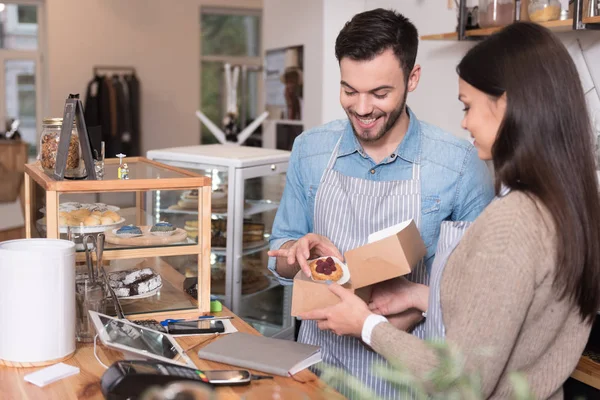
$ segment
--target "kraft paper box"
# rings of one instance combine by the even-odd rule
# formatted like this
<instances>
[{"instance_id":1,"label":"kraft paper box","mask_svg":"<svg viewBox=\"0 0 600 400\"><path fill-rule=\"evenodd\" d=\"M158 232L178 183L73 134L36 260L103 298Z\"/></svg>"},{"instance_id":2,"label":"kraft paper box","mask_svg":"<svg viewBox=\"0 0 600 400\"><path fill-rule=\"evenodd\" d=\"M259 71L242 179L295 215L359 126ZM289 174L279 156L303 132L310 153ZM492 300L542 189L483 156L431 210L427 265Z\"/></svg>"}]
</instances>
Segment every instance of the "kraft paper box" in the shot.
<instances>
[{"instance_id":1,"label":"kraft paper box","mask_svg":"<svg viewBox=\"0 0 600 400\"><path fill-rule=\"evenodd\" d=\"M354 292L365 301L369 301L371 290L371 285L394 278L408 274L426 254L426 248L414 221L409 220L370 235L367 244L346 252L344 256L350 275L350 281L343 285ZM294 278L291 316L297 316L301 313L334 305L339 302L339 298L329 290L327 284L323 282L317 282L305 276L300 270Z\"/></svg>"}]
</instances>

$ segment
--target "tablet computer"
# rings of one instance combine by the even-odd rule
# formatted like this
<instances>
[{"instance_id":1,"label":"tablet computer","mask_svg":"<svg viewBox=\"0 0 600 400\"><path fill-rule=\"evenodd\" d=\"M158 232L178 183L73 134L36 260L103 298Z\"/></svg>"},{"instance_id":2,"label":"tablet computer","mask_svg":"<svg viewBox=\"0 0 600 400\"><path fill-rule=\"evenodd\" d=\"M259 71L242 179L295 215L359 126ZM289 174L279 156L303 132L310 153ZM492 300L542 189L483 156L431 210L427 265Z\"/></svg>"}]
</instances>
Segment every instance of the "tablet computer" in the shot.
<instances>
[{"instance_id":1,"label":"tablet computer","mask_svg":"<svg viewBox=\"0 0 600 400\"><path fill-rule=\"evenodd\" d=\"M138 325L132 323L126 320L119 319L92 311L88 311L100 339L103 344L109 347L117 349L136 358L149 358L178 365L182 365L197 368L172 336Z\"/></svg>"}]
</instances>

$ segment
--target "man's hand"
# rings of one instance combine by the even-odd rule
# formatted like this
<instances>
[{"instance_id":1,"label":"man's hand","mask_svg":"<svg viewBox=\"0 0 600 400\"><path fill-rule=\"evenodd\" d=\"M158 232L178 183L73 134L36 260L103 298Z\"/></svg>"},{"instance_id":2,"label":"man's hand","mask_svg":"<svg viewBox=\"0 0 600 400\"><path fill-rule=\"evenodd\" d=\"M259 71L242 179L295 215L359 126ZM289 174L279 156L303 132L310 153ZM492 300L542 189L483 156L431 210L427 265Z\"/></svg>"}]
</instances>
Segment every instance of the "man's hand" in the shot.
<instances>
[{"instance_id":1,"label":"man's hand","mask_svg":"<svg viewBox=\"0 0 600 400\"><path fill-rule=\"evenodd\" d=\"M399 277L374 285L369 306L370 310L377 314L388 316L399 314L411 309L416 309L421 311L427 311L428 305L429 287L425 285L414 283L403 277Z\"/></svg>"},{"instance_id":2,"label":"man's hand","mask_svg":"<svg viewBox=\"0 0 600 400\"><path fill-rule=\"evenodd\" d=\"M337 295L340 298L341 302L333 306L307 312L300 314L299 317L304 320L317 320L317 325L320 330L330 330L338 335L349 335L361 338L362 330L365 321L371 313L364 301L349 290L333 282L329 287L330 291Z\"/></svg>"},{"instance_id":3,"label":"man's hand","mask_svg":"<svg viewBox=\"0 0 600 400\"><path fill-rule=\"evenodd\" d=\"M286 242L280 249L267 252L270 257L278 257L277 264L277 272L281 275L292 279L299 268L305 273L307 277L311 276L310 267L306 261L312 257L333 256L343 261L343 256L333 243L326 237L311 232L294 242Z\"/></svg>"}]
</instances>

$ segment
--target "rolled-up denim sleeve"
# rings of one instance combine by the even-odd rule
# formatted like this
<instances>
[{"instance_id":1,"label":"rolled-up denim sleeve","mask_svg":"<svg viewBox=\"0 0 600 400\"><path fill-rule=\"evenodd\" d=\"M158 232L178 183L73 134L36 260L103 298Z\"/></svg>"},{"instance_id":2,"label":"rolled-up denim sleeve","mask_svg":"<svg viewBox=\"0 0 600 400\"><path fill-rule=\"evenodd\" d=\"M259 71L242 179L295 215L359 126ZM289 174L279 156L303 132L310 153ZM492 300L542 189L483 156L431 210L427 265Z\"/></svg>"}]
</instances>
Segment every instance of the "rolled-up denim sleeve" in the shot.
<instances>
[{"instance_id":1,"label":"rolled-up denim sleeve","mask_svg":"<svg viewBox=\"0 0 600 400\"><path fill-rule=\"evenodd\" d=\"M452 215L452 220L457 221L474 221L494 198L494 190L493 183L489 169L483 161L478 157L476 148L471 147L465 158L459 183L457 187L455 206Z\"/></svg>"},{"instance_id":2,"label":"rolled-up denim sleeve","mask_svg":"<svg viewBox=\"0 0 600 400\"><path fill-rule=\"evenodd\" d=\"M302 179L300 162L302 151L303 135L300 135L294 142L286 176L286 183L280 205L277 211L269 241L271 250L279 249L286 242L299 239L311 231L310 215L308 208L307 191ZM291 285L293 280L279 275L276 270L276 257L269 257L268 264L268 268L279 281L283 285Z\"/></svg>"}]
</instances>

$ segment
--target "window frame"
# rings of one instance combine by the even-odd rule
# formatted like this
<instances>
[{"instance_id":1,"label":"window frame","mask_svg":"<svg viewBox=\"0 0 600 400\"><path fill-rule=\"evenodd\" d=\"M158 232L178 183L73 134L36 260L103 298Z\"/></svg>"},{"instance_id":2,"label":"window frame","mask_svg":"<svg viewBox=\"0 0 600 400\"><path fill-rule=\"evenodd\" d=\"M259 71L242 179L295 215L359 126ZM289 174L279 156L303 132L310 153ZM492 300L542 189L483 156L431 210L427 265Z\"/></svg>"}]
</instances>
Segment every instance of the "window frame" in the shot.
<instances>
[{"instance_id":1,"label":"window frame","mask_svg":"<svg viewBox=\"0 0 600 400\"><path fill-rule=\"evenodd\" d=\"M43 116L47 113L48 107L47 69L44 64L44 57L47 47L45 9L45 2L42 0L10 0L4 3L6 5L31 5L37 7L37 24L22 23L18 23L18 13L15 17L16 24L10 24L14 32L31 34L32 32L37 31L37 50L24 50L0 48L0 88L4 88L4 92L0 94L0 124L3 124L7 117L6 106L6 97L5 62L10 60L19 61L35 61L35 67L36 114L36 136L34 142L29 144L30 160L34 158L37 151L42 126Z\"/></svg>"},{"instance_id":2,"label":"window frame","mask_svg":"<svg viewBox=\"0 0 600 400\"><path fill-rule=\"evenodd\" d=\"M259 68L259 76L257 88L257 100L258 104L257 111L258 116L264 109L264 79L261 79L262 75L263 57L263 12L262 8L233 8L209 6L201 6L199 16L200 36L202 32L202 19L203 15L223 15L254 16L259 18L259 27L258 56L252 56L209 55L203 55L202 42L202 38L200 38L199 52L200 56L199 65L199 76L202 77L202 66L204 62L213 62L228 63L232 65L246 65L252 68ZM202 87L201 78L199 84L200 88L199 109L202 110ZM202 143L202 125L199 121L199 143ZM225 98L223 95L223 102L222 107L225 107ZM213 121L219 126L220 126L220 121ZM241 93L240 86L237 93Z\"/></svg>"}]
</instances>

